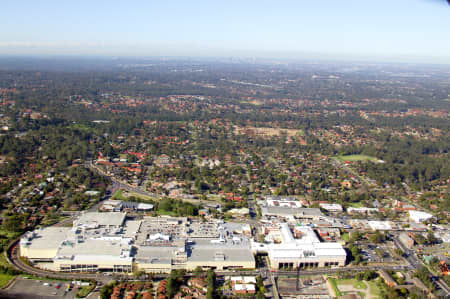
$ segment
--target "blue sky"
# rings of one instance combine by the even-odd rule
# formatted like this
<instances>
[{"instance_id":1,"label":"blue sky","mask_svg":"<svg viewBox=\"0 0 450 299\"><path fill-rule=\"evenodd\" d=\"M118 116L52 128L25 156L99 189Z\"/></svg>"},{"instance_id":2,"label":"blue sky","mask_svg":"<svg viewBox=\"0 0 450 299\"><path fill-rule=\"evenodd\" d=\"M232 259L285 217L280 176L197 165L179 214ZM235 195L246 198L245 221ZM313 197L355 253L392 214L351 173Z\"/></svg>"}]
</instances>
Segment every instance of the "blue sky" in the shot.
<instances>
[{"instance_id":1,"label":"blue sky","mask_svg":"<svg viewBox=\"0 0 450 299\"><path fill-rule=\"evenodd\" d=\"M284 0L259 1L247 0L210 0L206 1L182 0L128 0L79 0L75 1L53 0L16 0L2 2L0 13L0 54L51 54L72 55L77 54L131 56L235 56L296 58L309 57L338 58L386 58L402 60L419 60L450 63L450 7L445 1L433 0Z\"/></svg>"}]
</instances>

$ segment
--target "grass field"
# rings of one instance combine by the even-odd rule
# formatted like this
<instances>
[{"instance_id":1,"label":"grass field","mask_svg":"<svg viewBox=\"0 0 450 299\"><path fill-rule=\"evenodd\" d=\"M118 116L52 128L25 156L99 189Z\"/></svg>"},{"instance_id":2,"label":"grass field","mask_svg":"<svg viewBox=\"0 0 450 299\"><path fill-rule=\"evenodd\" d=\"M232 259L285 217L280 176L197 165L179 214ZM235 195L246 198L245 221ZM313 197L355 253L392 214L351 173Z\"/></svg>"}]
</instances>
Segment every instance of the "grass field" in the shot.
<instances>
[{"instance_id":1,"label":"grass field","mask_svg":"<svg viewBox=\"0 0 450 299\"><path fill-rule=\"evenodd\" d=\"M9 265L9 264L5 256L4 252L3 251L0 255L0 265L6 267L10 266Z\"/></svg>"},{"instance_id":2,"label":"grass field","mask_svg":"<svg viewBox=\"0 0 450 299\"><path fill-rule=\"evenodd\" d=\"M338 286L339 285L343 284L344 285L353 285L354 288L359 289L367 289L367 286L365 282L356 280L357 279L340 279L336 281Z\"/></svg>"},{"instance_id":3,"label":"grass field","mask_svg":"<svg viewBox=\"0 0 450 299\"><path fill-rule=\"evenodd\" d=\"M77 297L82 298L86 297L95 287L95 284L92 284L92 283L88 286L84 286L79 289L77 293Z\"/></svg>"},{"instance_id":4,"label":"grass field","mask_svg":"<svg viewBox=\"0 0 450 299\"><path fill-rule=\"evenodd\" d=\"M340 155L342 156L337 156L336 158L342 161L349 161L353 162L362 161L375 161L379 160L375 157L364 155Z\"/></svg>"},{"instance_id":5,"label":"grass field","mask_svg":"<svg viewBox=\"0 0 450 299\"><path fill-rule=\"evenodd\" d=\"M360 208L366 206L361 202L352 202L354 203L350 203L349 205L354 208Z\"/></svg>"},{"instance_id":6,"label":"grass field","mask_svg":"<svg viewBox=\"0 0 450 299\"><path fill-rule=\"evenodd\" d=\"M376 297L380 297L381 294L380 289L376 282L376 281L371 280L373 281L366 282L369 284L370 288L370 294Z\"/></svg>"},{"instance_id":7,"label":"grass field","mask_svg":"<svg viewBox=\"0 0 450 299\"><path fill-rule=\"evenodd\" d=\"M144 201L147 200L160 200L157 198L139 194L131 192L124 191L123 189L119 189L112 197L112 199L118 200L122 200L125 201L129 199L127 198L133 196ZM127 196L124 195L126 194Z\"/></svg>"},{"instance_id":8,"label":"grass field","mask_svg":"<svg viewBox=\"0 0 450 299\"><path fill-rule=\"evenodd\" d=\"M242 104L250 104L256 106L260 106L264 104L264 102L256 100L250 101L248 101L244 100L239 102Z\"/></svg>"},{"instance_id":9,"label":"grass field","mask_svg":"<svg viewBox=\"0 0 450 299\"><path fill-rule=\"evenodd\" d=\"M0 288L2 288L7 285L7 284L10 280L14 278L14 276L12 275L4 274L0 274Z\"/></svg>"},{"instance_id":10,"label":"grass field","mask_svg":"<svg viewBox=\"0 0 450 299\"><path fill-rule=\"evenodd\" d=\"M117 191L112 197L112 199L117 200L126 200L126 198L123 194L123 190L121 189Z\"/></svg>"},{"instance_id":11,"label":"grass field","mask_svg":"<svg viewBox=\"0 0 450 299\"><path fill-rule=\"evenodd\" d=\"M1 229L0 230L0 234L2 237L12 239L19 236L21 234L17 232L12 232L7 230Z\"/></svg>"},{"instance_id":12,"label":"grass field","mask_svg":"<svg viewBox=\"0 0 450 299\"><path fill-rule=\"evenodd\" d=\"M350 237L349 238L349 233L344 233L341 235L341 239L344 241L349 241Z\"/></svg>"},{"instance_id":13,"label":"grass field","mask_svg":"<svg viewBox=\"0 0 450 299\"><path fill-rule=\"evenodd\" d=\"M74 128L72 129L77 129L81 131L88 131L92 130L91 128L86 125L77 123L75 124L74 124L68 127Z\"/></svg>"},{"instance_id":14,"label":"grass field","mask_svg":"<svg viewBox=\"0 0 450 299\"><path fill-rule=\"evenodd\" d=\"M342 294L339 290L337 286L337 283L335 278L329 277L328 279L330 283L334 290L336 296L338 297L342 296Z\"/></svg>"}]
</instances>

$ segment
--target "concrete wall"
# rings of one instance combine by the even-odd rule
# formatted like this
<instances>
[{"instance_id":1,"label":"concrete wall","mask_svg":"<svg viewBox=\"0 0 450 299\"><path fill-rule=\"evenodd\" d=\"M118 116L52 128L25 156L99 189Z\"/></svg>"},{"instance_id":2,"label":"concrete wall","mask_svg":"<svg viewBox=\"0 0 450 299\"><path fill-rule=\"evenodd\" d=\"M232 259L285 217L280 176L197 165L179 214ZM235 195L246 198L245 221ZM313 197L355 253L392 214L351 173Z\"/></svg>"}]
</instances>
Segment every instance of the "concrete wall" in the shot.
<instances>
[{"instance_id":1,"label":"concrete wall","mask_svg":"<svg viewBox=\"0 0 450 299\"><path fill-rule=\"evenodd\" d=\"M283 265L292 267L294 270L298 267L307 269L308 268L316 268L330 266L345 266L346 257L336 257L318 258L298 259L292 258L294 259L272 259L269 257L271 269L276 270L280 269L280 263Z\"/></svg>"},{"instance_id":2,"label":"concrete wall","mask_svg":"<svg viewBox=\"0 0 450 299\"><path fill-rule=\"evenodd\" d=\"M57 252L58 248L50 249L35 249L24 246L20 246L20 255L27 258L31 260L36 259L53 259L55 256Z\"/></svg>"},{"instance_id":3,"label":"concrete wall","mask_svg":"<svg viewBox=\"0 0 450 299\"><path fill-rule=\"evenodd\" d=\"M225 268L238 268L253 269L257 266L256 265L254 260L250 261L240 261L238 262L228 261L224 260L226 261L188 261L186 267L187 270L190 271L194 270L195 268L199 266L205 268L214 268L219 270L223 270Z\"/></svg>"},{"instance_id":4,"label":"concrete wall","mask_svg":"<svg viewBox=\"0 0 450 299\"><path fill-rule=\"evenodd\" d=\"M100 261L95 259L95 256L82 260L73 261L73 260L62 259L54 260L55 268L59 270L59 271L63 271L62 267L82 265L80 270L73 270L75 271L88 272L92 272L97 270L108 269L117 269L121 268L127 270L124 272L132 272L132 261L120 261L116 260L106 261ZM69 270L64 270L65 272ZM113 267L118 266L120 267ZM120 272L122 271L117 271Z\"/></svg>"},{"instance_id":5,"label":"concrete wall","mask_svg":"<svg viewBox=\"0 0 450 299\"><path fill-rule=\"evenodd\" d=\"M171 264L167 263L150 263L152 264L144 263L135 263L137 269L145 271L147 273L170 273L172 269Z\"/></svg>"}]
</instances>

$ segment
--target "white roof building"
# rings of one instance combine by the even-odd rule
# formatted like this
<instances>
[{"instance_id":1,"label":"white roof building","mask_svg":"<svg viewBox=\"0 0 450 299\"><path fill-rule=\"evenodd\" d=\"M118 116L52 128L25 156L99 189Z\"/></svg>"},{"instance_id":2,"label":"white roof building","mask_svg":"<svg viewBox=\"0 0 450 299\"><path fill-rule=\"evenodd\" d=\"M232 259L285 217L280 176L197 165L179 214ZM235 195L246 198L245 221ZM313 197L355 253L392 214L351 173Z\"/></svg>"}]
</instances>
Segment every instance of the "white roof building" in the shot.
<instances>
[{"instance_id":1,"label":"white roof building","mask_svg":"<svg viewBox=\"0 0 450 299\"><path fill-rule=\"evenodd\" d=\"M297 226L295 229L297 236L301 234L301 238L295 239L290 229L285 222L280 225L279 235L281 238L280 243L274 243L267 245L267 249L272 269L278 269L284 267L319 267L332 265L341 266L345 265L346 255L345 251L340 243L325 243L320 241L310 226Z\"/></svg>"},{"instance_id":2,"label":"white roof building","mask_svg":"<svg viewBox=\"0 0 450 299\"><path fill-rule=\"evenodd\" d=\"M372 230L391 230L392 228L392 227L388 221L377 221L373 220L375 221L368 221L368 223Z\"/></svg>"},{"instance_id":3,"label":"white roof building","mask_svg":"<svg viewBox=\"0 0 450 299\"><path fill-rule=\"evenodd\" d=\"M170 240L170 236L168 235L166 235L159 233L151 235L150 234L150 238L148 238L152 241L159 240L168 241Z\"/></svg>"},{"instance_id":4,"label":"white roof building","mask_svg":"<svg viewBox=\"0 0 450 299\"><path fill-rule=\"evenodd\" d=\"M334 204L320 203L320 207L328 211L335 212L342 212L343 210L342 206L339 204Z\"/></svg>"},{"instance_id":5,"label":"white roof building","mask_svg":"<svg viewBox=\"0 0 450 299\"><path fill-rule=\"evenodd\" d=\"M228 211L228 212L232 214L247 215L249 214L249 209L244 207L242 208L235 208Z\"/></svg>"},{"instance_id":6,"label":"white roof building","mask_svg":"<svg viewBox=\"0 0 450 299\"><path fill-rule=\"evenodd\" d=\"M152 204L140 203L139 203L137 207L137 210L148 211L153 209L153 205Z\"/></svg>"},{"instance_id":7,"label":"white roof building","mask_svg":"<svg viewBox=\"0 0 450 299\"><path fill-rule=\"evenodd\" d=\"M255 292L255 285L253 284L235 284L234 287L234 291L243 292Z\"/></svg>"},{"instance_id":8,"label":"white roof building","mask_svg":"<svg viewBox=\"0 0 450 299\"><path fill-rule=\"evenodd\" d=\"M243 278L243 282L247 284L252 284L250 283L256 284L256 278L253 276L244 276Z\"/></svg>"},{"instance_id":9,"label":"white roof building","mask_svg":"<svg viewBox=\"0 0 450 299\"><path fill-rule=\"evenodd\" d=\"M360 208L349 207L348 209L347 207L347 212L351 214L352 213L368 213L377 212L378 210L377 208L359 207Z\"/></svg>"},{"instance_id":10,"label":"white roof building","mask_svg":"<svg viewBox=\"0 0 450 299\"><path fill-rule=\"evenodd\" d=\"M267 199L267 206L272 207L278 207L297 208L301 208L302 206L301 202L293 199L281 198L279 199Z\"/></svg>"},{"instance_id":11,"label":"white roof building","mask_svg":"<svg viewBox=\"0 0 450 299\"><path fill-rule=\"evenodd\" d=\"M410 210L409 213L409 218L413 221L417 223L420 223L430 219L434 216L433 215L425 212L420 211Z\"/></svg>"},{"instance_id":12,"label":"white roof building","mask_svg":"<svg viewBox=\"0 0 450 299\"><path fill-rule=\"evenodd\" d=\"M127 213L117 212L104 213L98 212L87 212L82 214L74 221L73 226L83 228L90 229L94 229L100 227L118 227L122 226L125 220L126 214Z\"/></svg>"},{"instance_id":13,"label":"white roof building","mask_svg":"<svg viewBox=\"0 0 450 299\"><path fill-rule=\"evenodd\" d=\"M435 233L436 237L440 238L444 243L450 243L450 234L449 232L445 232L441 231L442 232Z\"/></svg>"}]
</instances>

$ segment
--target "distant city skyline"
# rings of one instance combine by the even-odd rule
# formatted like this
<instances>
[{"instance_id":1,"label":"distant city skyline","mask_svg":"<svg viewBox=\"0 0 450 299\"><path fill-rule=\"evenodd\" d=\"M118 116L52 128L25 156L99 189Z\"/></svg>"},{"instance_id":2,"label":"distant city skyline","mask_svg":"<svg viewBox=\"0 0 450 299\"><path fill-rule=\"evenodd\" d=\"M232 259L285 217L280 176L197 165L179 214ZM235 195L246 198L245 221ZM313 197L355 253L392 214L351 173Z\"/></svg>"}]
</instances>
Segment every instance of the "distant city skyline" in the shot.
<instances>
[{"instance_id":1,"label":"distant city skyline","mask_svg":"<svg viewBox=\"0 0 450 299\"><path fill-rule=\"evenodd\" d=\"M450 8L446 1L426 0L334 1L330 0L316 1L287 0L283 1L176 1L124 1L118 2L105 0L68 2L52 0L32 1L19 0L3 3L0 15L0 55L83 55L106 56L140 56L245 57L268 58L378 60L408 62L450 63Z\"/></svg>"}]
</instances>

